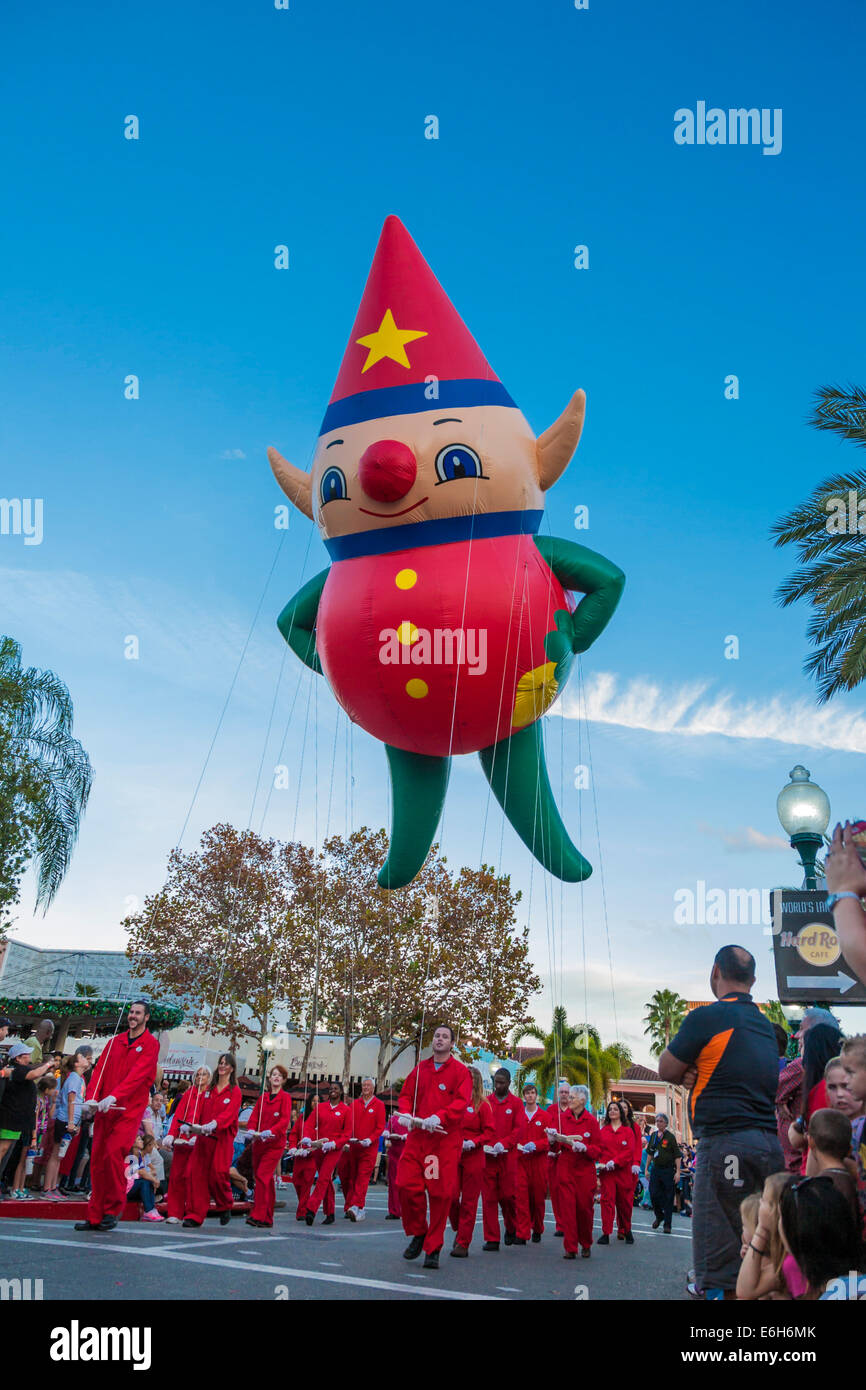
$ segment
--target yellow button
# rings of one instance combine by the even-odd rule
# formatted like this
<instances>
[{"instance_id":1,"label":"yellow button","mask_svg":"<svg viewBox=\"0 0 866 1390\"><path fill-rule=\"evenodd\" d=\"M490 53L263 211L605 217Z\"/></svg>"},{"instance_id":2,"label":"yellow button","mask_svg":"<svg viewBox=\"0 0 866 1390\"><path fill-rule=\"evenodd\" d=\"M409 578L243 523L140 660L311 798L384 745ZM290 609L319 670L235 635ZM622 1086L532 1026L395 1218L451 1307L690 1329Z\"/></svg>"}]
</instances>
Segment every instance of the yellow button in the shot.
<instances>
[{"instance_id":1,"label":"yellow button","mask_svg":"<svg viewBox=\"0 0 866 1390\"><path fill-rule=\"evenodd\" d=\"M420 699L426 697L429 689L427 683L420 679L416 678L408 681L405 688L408 695L415 699Z\"/></svg>"},{"instance_id":2,"label":"yellow button","mask_svg":"<svg viewBox=\"0 0 866 1390\"><path fill-rule=\"evenodd\" d=\"M418 640L419 636L417 627L410 620L404 620L399 626L397 630L398 640L405 645L410 645Z\"/></svg>"},{"instance_id":3,"label":"yellow button","mask_svg":"<svg viewBox=\"0 0 866 1390\"><path fill-rule=\"evenodd\" d=\"M417 582L417 574L413 569L407 568L402 570L396 575L395 582L396 586L400 589L405 590L412 588Z\"/></svg>"}]
</instances>

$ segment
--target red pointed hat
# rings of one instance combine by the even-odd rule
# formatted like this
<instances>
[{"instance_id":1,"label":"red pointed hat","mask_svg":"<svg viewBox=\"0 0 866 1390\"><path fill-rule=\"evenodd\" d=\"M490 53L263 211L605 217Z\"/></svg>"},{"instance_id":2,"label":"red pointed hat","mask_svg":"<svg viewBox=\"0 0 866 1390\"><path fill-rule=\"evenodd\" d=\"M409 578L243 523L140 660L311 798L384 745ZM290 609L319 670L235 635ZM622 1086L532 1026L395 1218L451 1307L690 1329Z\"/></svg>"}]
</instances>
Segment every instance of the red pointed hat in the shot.
<instances>
[{"instance_id":1,"label":"red pointed hat","mask_svg":"<svg viewBox=\"0 0 866 1390\"><path fill-rule=\"evenodd\" d=\"M494 404L517 408L491 367L402 223L392 215L384 223L364 292L320 433L368 420L441 408Z\"/></svg>"}]
</instances>

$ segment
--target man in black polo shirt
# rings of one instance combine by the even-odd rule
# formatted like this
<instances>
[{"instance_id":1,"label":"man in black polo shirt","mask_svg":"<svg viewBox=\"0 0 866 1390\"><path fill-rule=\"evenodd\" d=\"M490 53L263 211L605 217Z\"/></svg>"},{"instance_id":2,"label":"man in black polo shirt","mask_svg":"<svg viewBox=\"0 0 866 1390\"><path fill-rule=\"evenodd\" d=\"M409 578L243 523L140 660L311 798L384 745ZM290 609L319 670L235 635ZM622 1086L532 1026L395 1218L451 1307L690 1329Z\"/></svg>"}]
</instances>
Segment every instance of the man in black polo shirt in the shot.
<instances>
[{"instance_id":1,"label":"man in black polo shirt","mask_svg":"<svg viewBox=\"0 0 866 1390\"><path fill-rule=\"evenodd\" d=\"M733 1297L740 1263L741 1231L739 1204L750 1193L761 1190L766 1176L785 1167L776 1131L775 1098L778 1081L778 1050L772 1025L753 1002L749 992L755 980L755 959L744 947L724 946L716 955L709 983L717 1002L691 1011L658 1062L661 1080L691 1087L690 1114L692 1129L699 1140L695 1173L692 1230L696 1283L708 1298Z\"/></svg>"},{"instance_id":2,"label":"man in black polo shirt","mask_svg":"<svg viewBox=\"0 0 866 1390\"><path fill-rule=\"evenodd\" d=\"M650 1135L647 1145L647 1158L652 1160L649 1181L649 1193L654 1212L653 1230L663 1224L663 1232L670 1235L675 1188L680 1175L681 1153L675 1135L668 1130L668 1116L660 1111L656 1116L656 1130Z\"/></svg>"}]
</instances>

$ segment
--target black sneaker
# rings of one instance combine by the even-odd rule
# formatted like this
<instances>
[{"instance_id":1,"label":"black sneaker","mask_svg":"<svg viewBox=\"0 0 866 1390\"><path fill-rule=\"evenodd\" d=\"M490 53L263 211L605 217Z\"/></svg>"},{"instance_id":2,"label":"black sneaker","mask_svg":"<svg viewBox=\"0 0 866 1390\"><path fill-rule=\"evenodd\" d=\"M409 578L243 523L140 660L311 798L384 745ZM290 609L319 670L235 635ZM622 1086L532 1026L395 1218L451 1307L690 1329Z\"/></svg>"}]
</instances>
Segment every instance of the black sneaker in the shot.
<instances>
[{"instance_id":1,"label":"black sneaker","mask_svg":"<svg viewBox=\"0 0 866 1390\"><path fill-rule=\"evenodd\" d=\"M326 1225L334 1224L335 1220L335 1216L332 1214L326 1216L321 1224Z\"/></svg>"},{"instance_id":2,"label":"black sneaker","mask_svg":"<svg viewBox=\"0 0 866 1390\"><path fill-rule=\"evenodd\" d=\"M463 1258L468 1258L468 1249L460 1244L455 1243L450 1252L450 1257Z\"/></svg>"},{"instance_id":3,"label":"black sneaker","mask_svg":"<svg viewBox=\"0 0 866 1390\"><path fill-rule=\"evenodd\" d=\"M96 1231L100 1229L100 1223L92 1223L87 1220L74 1223L74 1230L79 1231Z\"/></svg>"},{"instance_id":4,"label":"black sneaker","mask_svg":"<svg viewBox=\"0 0 866 1390\"><path fill-rule=\"evenodd\" d=\"M563 1238L564 1232L560 1229L555 1229L554 1234L555 1238Z\"/></svg>"},{"instance_id":5,"label":"black sneaker","mask_svg":"<svg viewBox=\"0 0 866 1390\"><path fill-rule=\"evenodd\" d=\"M514 1244L516 1239L514 1232L510 1232L506 1229L504 1236L504 1243L506 1246L510 1246Z\"/></svg>"},{"instance_id":6,"label":"black sneaker","mask_svg":"<svg viewBox=\"0 0 866 1390\"><path fill-rule=\"evenodd\" d=\"M485 1241L482 1247L483 1251L490 1252L498 1252L500 1248L500 1243L497 1241Z\"/></svg>"},{"instance_id":7,"label":"black sneaker","mask_svg":"<svg viewBox=\"0 0 866 1390\"><path fill-rule=\"evenodd\" d=\"M229 1224L231 1220L231 1210L225 1210L219 1213L219 1220L221 1225L225 1226Z\"/></svg>"},{"instance_id":8,"label":"black sneaker","mask_svg":"<svg viewBox=\"0 0 866 1390\"><path fill-rule=\"evenodd\" d=\"M633 1233L629 1232L624 1235L625 1244L629 1245L633 1245L635 1244Z\"/></svg>"},{"instance_id":9,"label":"black sneaker","mask_svg":"<svg viewBox=\"0 0 866 1390\"><path fill-rule=\"evenodd\" d=\"M401 1220L401 1217L400 1217L391 1213L387 1214L385 1219L389 1221Z\"/></svg>"},{"instance_id":10,"label":"black sneaker","mask_svg":"<svg viewBox=\"0 0 866 1390\"><path fill-rule=\"evenodd\" d=\"M515 1236L511 1243L516 1246L527 1246L527 1241L526 1239ZM506 1243L508 1243L507 1238L506 1239Z\"/></svg>"},{"instance_id":11,"label":"black sneaker","mask_svg":"<svg viewBox=\"0 0 866 1390\"><path fill-rule=\"evenodd\" d=\"M562 1257L567 1260L576 1260L576 1252L565 1252Z\"/></svg>"},{"instance_id":12,"label":"black sneaker","mask_svg":"<svg viewBox=\"0 0 866 1390\"><path fill-rule=\"evenodd\" d=\"M439 1249L427 1253L424 1261L423 1268L428 1269L439 1269L439 1257L440 1251Z\"/></svg>"},{"instance_id":13,"label":"black sneaker","mask_svg":"<svg viewBox=\"0 0 866 1390\"><path fill-rule=\"evenodd\" d=\"M671 1234L671 1225L667 1224L663 1226L663 1233L667 1234Z\"/></svg>"},{"instance_id":14,"label":"black sneaker","mask_svg":"<svg viewBox=\"0 0 866 1390\"><path fill-rule=\"evenodd\" d=\"M531 1238L533 1243L540 1243L543 1235L539 1232L533 1232Z\"/></svg>"},{"instance_id":15,"label":"black sneaker","mask_svg":"<svg viewBox=\"0 0 866 1390\"><path fill-rule=\"evenodd\" d=\"M315 1218L315 1214L308 1211L305 1215L305 1222L308 1227L312 1227L314 1223Z\"/></svg>"},{"instance_id":16,"label":"black sneaker","mask_svg":"<svg viewBox=\"0 0 866 1390\"><path fill-rule=\"evenodd\" d=\"M658 1228L661 1224L661 1218L655 1218L652 1223L652 1229L654 1230Z\"/></svg>"},{"instance_id":17,"label":"black sneaker","mask_svg":"<svg viewBox=\"0 0 866 1390\"><path fill-rule=\"evenodd\" d=\"M610 1244L610 1239L608 1234L603 1234L598 1239L596 1243L599 1245L604 1245L606 1246Z\"/></svg>"},{"instance_id":18,"label":"black sneaker","mask_svg":"<svg viewBox=\"0 0 866 1390\"><path fill-rule=\"evenodd\" d=\"M183 1227L188 1228L199 1228L202 1223L190 1218L185 1218L182 1223Z\"/></svg>"},{"instance_id":19,"label":"black sneaker","mask_svg":"<svg viewBox=\"0 0 866 1390\"><path fill-rule=\"evenodd\" d=\"M408 1260L414 1260L421 1254L425 1237L422 1235L417 1235L412 1237L409 1244L403 1253L403 1257Z\"/></svg>"},{"instance_id":20,"label":"black sneaker","mask_svg":"<svg viewBox=\"0 0 866 1390\"><path fill-rule=\"evenodd\" d=\"M109 1231L114 1229L118 1223L118 1219L116 1216L106 1214L98 1224L97 1229L101 1231Z\"/></svg>"}]
</instances>

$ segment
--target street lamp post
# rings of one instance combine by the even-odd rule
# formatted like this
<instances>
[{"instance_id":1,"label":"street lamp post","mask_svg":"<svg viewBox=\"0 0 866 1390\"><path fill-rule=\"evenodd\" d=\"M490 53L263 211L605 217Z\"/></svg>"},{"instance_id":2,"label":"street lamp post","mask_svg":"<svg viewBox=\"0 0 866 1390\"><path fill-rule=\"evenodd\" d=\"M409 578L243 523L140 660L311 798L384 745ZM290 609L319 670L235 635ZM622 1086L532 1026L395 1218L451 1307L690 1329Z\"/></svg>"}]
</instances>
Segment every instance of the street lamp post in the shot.
<instances>
[{"instance_id":1,"label":"street lamp post","mask_svg":"<svg viewBox=\"0 0 866 1390\"><path fill-rule=\"evenodd\" d=\"M798 764L789 773L790 780L777 797L777 811L780 822L798 856L805 875L805 888L817 890L816 858L824 843L824 836L830 821L830 804L826 793L816 784L810 781L810 772L803 766Z\"/></svg>"}]
</instances>

